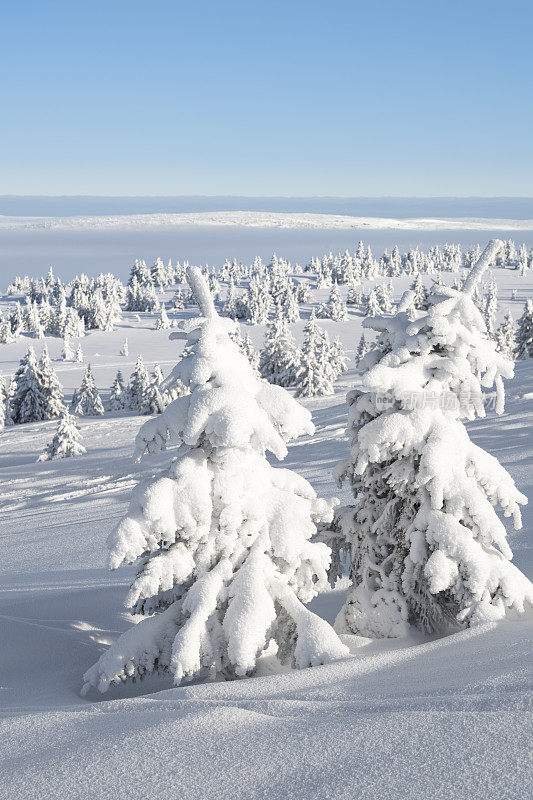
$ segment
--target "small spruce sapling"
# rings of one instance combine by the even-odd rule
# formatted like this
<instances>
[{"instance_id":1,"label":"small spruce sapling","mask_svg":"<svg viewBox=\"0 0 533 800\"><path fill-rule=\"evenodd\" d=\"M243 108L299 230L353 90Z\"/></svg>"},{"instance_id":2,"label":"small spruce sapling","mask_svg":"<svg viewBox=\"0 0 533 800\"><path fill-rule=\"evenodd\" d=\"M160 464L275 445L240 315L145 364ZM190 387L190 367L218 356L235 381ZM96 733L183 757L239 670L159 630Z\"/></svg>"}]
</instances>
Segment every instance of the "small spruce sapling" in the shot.
<instances>
[{"instance_id":1,"label":"small spruce sapling","mask_svg":"<svg viewBox=\"0 0 533 800\"><path fill-rule=\"evenodd\" d=\"M47 446L46 450L39 456L38 461L54 460L69 457L78 456L86 453L86 449L81 443L81 435L77 426L75 417L70 415L68 409L64 408L58 423L56 432L52 440Z\"/></svg>"},{"instance_id":2,"label":"small spruce sapling","mask_svg":"<svg viewBox=\"0 0 533 800\"><path fill-rule=\"evenodd\" d=\"M109 404L108 405L110 411L122 411L126 408L127 402L127 398L122 371L118 370L110 390Z\"/></svg>"}]
</instances>

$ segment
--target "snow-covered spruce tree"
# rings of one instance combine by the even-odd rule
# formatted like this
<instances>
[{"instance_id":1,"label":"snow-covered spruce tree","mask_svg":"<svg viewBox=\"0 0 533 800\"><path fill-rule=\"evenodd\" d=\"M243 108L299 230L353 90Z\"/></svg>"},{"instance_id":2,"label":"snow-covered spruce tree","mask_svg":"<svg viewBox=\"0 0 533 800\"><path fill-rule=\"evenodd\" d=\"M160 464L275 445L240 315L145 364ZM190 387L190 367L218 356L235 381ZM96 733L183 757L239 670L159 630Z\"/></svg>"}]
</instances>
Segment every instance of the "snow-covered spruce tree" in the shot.
<instances>
[{"instance_id":1,"label":"snow-covered spruce tree","mask_svg":"<svg viewBox=\"0 0 533 800\"><path fill-rule=\"evenodd\" d=\"M129 351L128 340L129 339L125 338L123 344L119 353L120 356L126 357L129 355Z\"/></svg>"},{"instance_id":2,"label":"snow-covered spruce tree","mask_svg":"<svg viewBox=\"0 0 533 800\"><path fill-rule=\"evenodd\" d=\"M307 304L312 302L312 292L309 283L301 281L296 282L295 298L298 304Z\"/></svg>"},{"instance_id":3,"label":"snow-covered spruce tree","mask_svg":"<svg viewBox=\"0 0 533 800\"><path fill-rule=\"evenodd\" d=\"M25 355L21 360L18 368L14 376L14 384L11 402L11 412L13 423L18 424L44 420L48 419L47 412L47 399L43 390L43 381L33 348L29 348Z\"/></svg>"},{"instance_id":4,"label":"snow-covered spruce tree","mask_svg":"<svg viewBox=\"0 0 533 800\"><path fill-rule=\"evenodd\" d=\"M264 282L252 277L244 300L247 310L247 317L252 324L264 324L268 321L271 302L270 294L267 287Z\"/></svg>"},{"instance_id":5,"label":"snow-covered spruce tree","mask_svg":"<svg viewBox=\"0 0 533 800\"><path fill-rule=\"evenodd\" d=\"M513 376L513 365L499 353L471 296L472 290L500 243L491 242L473 269L461 292L441 285L429 295L427 314L411 322L401 305L394 317L375 317L364 324L380 333L377 342L364 359L363 387L348 394L349 412L350 458L336 468L338 480L349 479L357 503L338 510L331 537L320 537L331 543L337 555L341 549L350 554L352 587L336 622L336 630L376 637L403 636L413 626L426 632L443 632L504 617L507 611L522 612L527 602L533 603L533 585L510 561L512 554L506 539L506 529L493 508L499 503L505 516L513 516L515 528L521 527L519 504L527 502L499 461L471 442L462 420L485 415L481 388L496 385L498 414L503 410L503 379Z\"/></svg>"},{"instance_id":6,"label":"snow-covered spruce tree","mask_svg":"<svg viewBox=\"0 0 533 800\"><path fill-rule=\"evenodd\" d=\"M3 378L4 377L0 376L0 430L7 426L12 424L10 401L10 397Z\"/></svg>"},{"instance_id":7,"label":"snow-covered spruce tree","mask_svg":"<svg viewBox=\"0 0 533 800\"><path fill-rule=\"evenodd\" d=\"M282 286L275 299L275 312L276 316L281 316L289 323L293 323L300 319L300 315L298 302L296 298L296 290L292 283L285 279Z\"/></svg>"},{"instance_id":8,"label":"snow-covered spruce tree","mask_svg":"<svg viewBox=\"0 0 533 800\"><path fill-rule=\"evenodd\" d=\"M496 331L496 338L497 348L508 360L514 360L516 347L516 338L515 333L516 327L514 321L510 312L508 312L503 321Z\"/></svg>"},{"instance_id":9,"label":"snow-covered spruce tree","mask_svg":"<svg viewBox=\"0 0 533 800\"><path fill-rule=\"evenodd\" d=\"M160 314L156 322L156 326L155 326L157 330L166 330L170 329L171 325L167 314L166 309L164 304L162 304Z\"/></svg>"},{"instance_id":10,"label":"snow-covered spruce tree","mask_svg":"<svg viewBox=\"0 0 533 800\"><path fill-rule=\"evenodd\" d=\"M296 385L298 368L300 363L300 354L290 330L289 326L282 316L278 316L268 328L265 338L265 348L260 352L259 367L261 376L271 383L285 387Z\"/></svg>"},{"instance_id":11,"label":"snow-covered spruce tree","mask_svg":"<svg viewBox=\"0 0 533 800\"><path fill-rule=\"evenodd\" d=\"M185 299L182 289L178 288L175 293L171 301L172 308L176 310L180 310L185 308Z\"/></svg>"},{"instance_id":12,"label":"snow-covered spruce tree","mask_svg":"<svg viewBox=\"0 0 533 800\"><path fill-rule=\"evenodd\" d=\"M331 319L335 321L346 321L348 318L347 308L340 295L337 283L335 281L331 289L328 302L320 306L317 315L320 318Z\"/></svg>"},{"instance_id":13,"label":"snow-covered spruce tree","mask_svg":"<svg viewBox=\"0 0 533 800\"><path fill-rule=\"evenodd\" d=\"M150 379L141 355L138 355L134 370L131 375L127 393L128 395L128 407L132 410L141 415L151 414L150 401L149 395Z\"/></svg>"},{"instance_id":14,"label":"snow-covered spruce tree","mask_svg":"<svg viewBox=\"0 0 533 800\"><path fill-rule=\"evenodd\" d=\"M365 317L373 317L382 313L382 310L379 299L379 295L376 287L372 287L368 295L364 298L363 305L363 313Z\"/></svg>"},{"instance_id":15,"label":"snow-covered spruce tree","mask_svg":"<svg viewBox=\"0 0 533 800\"><path fill-rule=\"evenodd\" d=\"M356 351L355 358L354 360L357 367L359 364L368 351L368 345L366 341L364 331L361 335L357 350Z\"/></svg>"},{"instance_id":16,"label":"snow-covered spruce tree","mask_svg":"<svg viewBox=\"0 0 533 800\"><path fill-rule=\"evenodd\" d=\"M0 344L8 344L16 340L20 336L19 332L13 332L9 320L4 319L0 321Z\"/></svg>"},{"instance_id":17,"label":"snow-covered spruce tree","mask_svg":"<svg viewBox=\"0 0 533 800\"><path fill-rule=\"evenodd\" d=\"M76 349L75 359L76 363L82 363L83 361L83 352L82 348L81 343L78 343L78 345Z\"/></svg>"},{"instance_id":18,"label":"snow-covered spruce tree","mask_svg":"<svg viewBox=\"0 0 533 800\"><path fill-rule=\"evenodd\" d=\"M166 399L159 388L163 381L163 377L161 368L159 364L155 364L145 395L145 400L151 414L162 413L167 404Z\"/></svg>"},{"instance_id":19,"label":"snow-covered spruce tree","mask_svg":"<svg viewBox=\"0 0 533 800\"><path fill-rule=\"evenodd\" d=\"M363 294L362 289L360 284L350 285L347 296L347 305L361 305L363 301Z\"/></svg>"},{"instance_id":20,"label":"snow-covered spruce tree","mask_svg":"<svg viewBox=\"0 0 533 800\"><path fill-rule=\"evenodd\" d=\"M120 411L124 410L127 404L127 394L125 388L122 372L118 370L110 390L110 395L108 405L109 411Z\"/></svg>"},{"instance_id":21,"label":"snow-covered spruce tree","mask_svg":"<svg viewBox=\"0 0 533 800\"><path fill-rule=\"evenodd\" d=\"M215 303L218 303L220 299L222 288L216 274L214 269L208 273L207 277L208 279L208 283L211 294Z\"/></svg>"},{"instance_id":22,"label":"snow-covered spruce tree","mask_svg":"<svg viewBox=\"0 0 533 800\"><path fill-rule=\"evenodd\" d=\"M230 277L226 301L223 306L222 314L227 317L234 320L244 318L247 316L248 312L242 298L237 291L233 277Z\"/></svg>"},{"instance_id":23,"label":"snow-covered spruce tree","mask_svg":"<svg viewBox=\"0 0 533 800\"><path fill-rule=\"evenodd\" d=\"M74 361L74 353L68 337L65 337L63 341L63 346L61 354L61 359L64 361Z\"/></svg>"},{"instance_id":24,"label":"snow-covered spruce tree","mask_svg":"<svg viewBox=\"0 0 533 800\"><path fill-rule=\"evenodd\" d=\"M47 347L44 345L38 365L42 384L41 388L45 398L46 418L51 419L59 417L64 410L63 395L62 388L51 362Z\"/></svg>"},{"instance_id":25,"label":"snow-covered spruce tree","mask_svg":"<svg viewBox=\"0 0 533 800\"><path fill-rule=\"evenodd\" d=\"M58 333L59 336L66 337L78 338L85 336L85 323L83 318L78 313L75 308L67 308L64 323Z\"/></svg>"},{"instance_id":26,"label":"snow-covered spruce tree","mask_svg":"<svg viewBox=\"0 0 533 800\"><path fill-rule=\"evenodd\" d=\"M533 357L533 299L529 298L526 302L521 316L518 321L518 329L516 339L516 355L517 359L524 359L529 357Z\"/></svg>"},{"instance_id":27,"label":"snow-covered spruce tree","mask_svg":"<svg viewBox=\"0 0 533 800\"><path fill-rule=\"evenodd\" d=\"M24 327L24 315L20 303L17 301L14 307L10 309L9 314L9 321L12 333L15 338L18 338Z\"/></svg>"},{"instance_id":28,"label":"snow-covered spruce tree","mask_svg":"<svg viewBox=\"0 0 533 800\"><path fill-rule=\"evenodd\" d=\"M413 295L413 304L416 309L425 310L427 309L428 291L423 282L420 273L417 273L415 278L410 288Z\"/></svg>"},{"instance_id":29,"label":"snow-covered spruce tree","mask_svg":"<svg viewBox=\"0 0 533 800\"><path fill-rule=\"evenodd\" d=\"M154 368L151 375L152 383L159 387L163 381L164 377L160 364L156 362L154 365Z\"/></svg>"},{"instance_id":30,"label":"snow-covered spruce tree","mask_svg":"<svg viewBox=\"0 0 533 800\"><path fill-rule=\"evenodd\" d=\"M330 551L323 545L309 542L318 520L332 518L332 503L317 498L309 483L292 471L271 467L265 456L267 449L283 459L287 452L285 441L313 430L310 415L282 389L254 377L249 364L229 335L235 328L233 321L218 317L209 291L199 269L191 267L187 273L203 317L184 321L181 334L187 336L189 353L173 370L174 375L189 386L190 392L142 427L137 438L137 455L163 450L169 437L183 442L168 470L139 486L132 499L130 510L109 539L111 568L138 560L138 571L125 602L136 614L151 614L121 636L85 675L85 691L92 685L105 692L111 684L157 671L171 675L177 685L185 679L219 676L228 679L254 674L258 658L273 639L278 643L278 658L301 668L324 663L348 653L330 626L303 606L324 586Z\"/></svg>"},{"instance_id":31,"label":"snow-covered spruce tree","mask_svg":"<svg viewBox=\"0 0 533 800\"><path fill-rule=\"evenodd\" d=\"M304 328L304 340L301 351L301 359L296 381L297 390L296 395L302 397L308 397L333 394L333 382L334 376L328 358L328 345L325 333L317 324L314 309Z\"/></svg>"},{"instance_id":32,"label":"snow-covered spruce tree","mask_svg":"<svg viewBox=\"0 0 533 800\"><path fill-rule=\"evenodd\" d=\"M100 396L96 387L90 364L88 364L79 389L75 391L72 399L71 406L75 414L83 416L100 416L104 414L104 408Z\"/></svg>"},{"instance_id":33,"label":"snow-covered spruce tree","mask_svg":"<svg viewBox=\"0 0 533 800\"><path fill-rule=\"evenodd\" d=\"M376 292L381 310L381 312L386 314L391 313L393 309L392 292L392 287L388 285L383 282L383 283L376 285Z\"/></svg>"},{"instance_id":34,"label":"snow-covered spruce tree","mask_svg":"<svg viewBox=\"0 0 533 800\"><path fill-rule=\"evenodd\" d=\"M46 449L38 458L39 462L81 455L86 453L86 449L81 443L81 436L74 417L70 415L68 409L64 408L58 423L56 432L51 442L47 445Z\"/></svg>"},{"instance_id":35,"label":"snow-covered spruce tree","mask_svg":"<svg viewBox=\"0 0 533 800\"><path fill-rule=\"evenodd\" d=\"M329 348L329 352L327 355L331 369L335 378L347 371L348 367L349 359L347 358L345 350L339 338L340 337L335 337Z\"/></svg>"},{"instance_id":36,"label":"snow-covered spruce tree","mask_svg":"<svg viewBox=\"0 0 533 800\"><path fill-rule=\"evenodd\" d=\"M150 271L151 280L155 286L161 288L167 284L167 272L164 263L160 257L158 257L152 267Z\"/></svg>"}]
</instances>

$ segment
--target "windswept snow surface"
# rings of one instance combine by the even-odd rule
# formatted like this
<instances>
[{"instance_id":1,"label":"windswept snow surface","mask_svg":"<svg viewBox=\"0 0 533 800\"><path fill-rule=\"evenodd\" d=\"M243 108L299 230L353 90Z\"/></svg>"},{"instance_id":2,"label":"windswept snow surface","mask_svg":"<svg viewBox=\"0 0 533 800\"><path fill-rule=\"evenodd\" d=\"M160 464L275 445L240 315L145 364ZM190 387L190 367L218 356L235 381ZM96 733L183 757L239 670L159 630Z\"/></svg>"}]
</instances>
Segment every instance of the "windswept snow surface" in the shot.
<instances>
[{"instance_id":1,"label":"windswept snow surface","mask_svg":"<svg viewBox=\"0 0 533 800\"><path fill-rule=\"evenodd\" d=\"M132 621L121 606L133 571L125 567L111 573L106 568L105 538L126 510L133 485L168 462L169 453L135 464L131 459L135 434L146 417L108 415L78 421L87 455L61 461L34 463L55 431L56 421L17 426L0 432L0 537L0 799L5 800L170 800L249 800L260 797L275 800L525 800L533 795L531 760L532 744L531 619L488 625L443 638L371 641L360 637L347 637L353 656L331 665L295 672L279 671L272 657L265 656L257 679L174 688L162 679L81 698L82 674ZM88 360L104 398L118 367L128 377L140 352L150 370L157 360L167 375L183 343L168 340L168 332L154 330L154 314L127 315L114 333L92 332L82 340L85 364L58 362L62 341L45 339L67 397L78 384ZM526 496L533 497L532 393L533 361L517 363L517 376L507 387L507 411L499 419L492 413L468 426L474 441L501 460ZM312 411L317 433L292 444L284 465L301 473L322 496L339 494L330 474L336 462L347 455L345 393L357 377L353 368L338 381L335 396L303 401ZM530 278L519 278L514 271L494 269L500 296L500 319L509 308L516 319L532 289ZM533 506L524 509L524 529L508 535L516 565L533 577L531 538ZM348 322L320 321L332 336L339 334L352 358L361 333L361 317L352 313ZM30 339L0 346L0 372L11 376ZM342 589L318 596L311 608L332 622L343 601ZM265 326L243 326L259 347ZM405 289L408 279L393 279L395 298ZM305 319L290 327L300 341ZM315 292L315 303L327 299L328 289ZM126 335L130 356L118 355Z\"/></svg>"}]
</instances>

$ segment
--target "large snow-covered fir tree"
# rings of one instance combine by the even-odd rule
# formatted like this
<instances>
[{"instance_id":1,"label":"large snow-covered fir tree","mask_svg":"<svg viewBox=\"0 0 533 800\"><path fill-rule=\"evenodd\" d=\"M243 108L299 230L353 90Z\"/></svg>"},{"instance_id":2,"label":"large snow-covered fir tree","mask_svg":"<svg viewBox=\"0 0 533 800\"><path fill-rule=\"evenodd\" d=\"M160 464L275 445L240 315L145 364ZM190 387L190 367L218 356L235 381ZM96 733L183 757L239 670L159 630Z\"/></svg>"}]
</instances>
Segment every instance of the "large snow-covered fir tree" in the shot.
<instances>
[{"instance_id":1,"label":"large snow-covered fir tree","mask_svg":"<svg viewBox=\"0 0 533 800\"><path fill-rule=\"evenodd\" d=\"M75 414L85 416L99 416L104 414L104 408L98 391L96 387L90 364L88 364L79 389L75 391L71 403L71 407Z\"/></svg>"},{"instance_id":2,"label":"large snow-covered fir tree","mask_svg":"<svg viewBox=\"0 0 533 800\"><path fill-rule=\"evenodd\" d=\"M105 692L111 684L157 671L170 674L175 681L219 675L228 679L254 674L258 658L273 639L277 642L280 661L302 667L322 664L348 653L329 624L304 607L325 584L330 554L326 545L311 543L316 521L332 519L332 503L318 498L309 483L292 471L271 467L265 456L266 450L283 459L287 451L285 441L313 430L310 414L280 388L255 377L248 361L228 335L236 329L233 321L218 317L205 280L198 269L190 267L187 275L203 317L185 321L179 336L186 336L188 354L174 367L172 379L184 382L191 392L171 403L160 416L148 421L137 434L137 457L164 449L169 439L182 443L168 470L140 485L133 496L129 512L109 538L111 568L137 561L138 571L125 602L137 614L150 615L120 637L85 674L85 689L94 686Z\"/></svg>"},{"instance_id":3,"label":"large snow-covered fir tree","mask_svg":"<svg viewBox=\"0 0 533 800\"><path fill-rule=\"evenodd\" d=\"M352 587L335 624L338 631L381 637L406 635L411 625L427 632L441 632L505 616L508 611L523 612L526 603L533 603L533 585L511 562L512 554L506 539L506 531L494 508L498 504L518 529L521 525L519 504L527 502L499 461L471 442L462 420L485 415L481 388L496 388L498 413L503 412L503 378L513 377L513 364L498 351L472 298L473 289L500 244L495 242L488 246L460 291L442 286L434 287L428 299L428 312L412 322L404 309L413 299L407 297L394 317L377 316L365 321L365 326L378 332L378 339L363 361L362 387L348 394L349 414L350 458L337 468L337 479L350 481L356 504L338 510L331 535L322 537L331 543L335 552L350 556Z\"/></svg>"},{"instance_id":4,"label":"large snow-covered fir tree","mask_svg":"<svg viewBox=\"0 0 533 800\"><path fill-rule=\"evenodd\" d=\"M70 415L68 409L64 408L58 423L56 432L52 440L47 446L45 451L39 456L38 461L52 460L81 455L85 453L86 449L81 443L81 436L74 417Z\"/></svg>"}]
</instances>

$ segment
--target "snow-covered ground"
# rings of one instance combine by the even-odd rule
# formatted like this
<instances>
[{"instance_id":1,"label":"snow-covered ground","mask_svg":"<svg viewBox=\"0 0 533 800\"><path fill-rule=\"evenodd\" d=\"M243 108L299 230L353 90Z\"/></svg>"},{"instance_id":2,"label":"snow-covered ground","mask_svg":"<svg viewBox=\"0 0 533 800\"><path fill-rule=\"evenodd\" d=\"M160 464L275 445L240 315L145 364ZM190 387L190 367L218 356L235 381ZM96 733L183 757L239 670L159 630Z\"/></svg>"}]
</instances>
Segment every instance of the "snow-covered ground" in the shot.
<instances>
[{"instance_id":1,"label":"snow-covered ground","mask_svg":"<svg viewBox=\"0 0 533 800\"><path fill-rule=\"evenodd\" d=\"M185 800L269 798L302 800L381 799L524 800L532 795L531 764L531 643L533 620L493 624L443 638L373 641L352 637L352 656L335 664L297 672L280 672L265 658L259 678L173 689L161 680L121 689L100 698L79 696L83 673L132 621L121 605L132 573L124 567L110 574L105 565L105 538L126 509L133 485L168 462L168 454L134 464L131 458L134 435L146 417L108 415L79 421L87 455L56 462L34 463L57 425L53 421L10 427L0 434L1 525L0 600L0 798L37 798L165 800L174 796ZM53 361L67 397L78 384L88 361L105 396L118 367L128 377L140 352L149 367L159 361L166 375L183 345L168 340L168 332L154 330L155 315L126 313L115 333L92 332L82 340L84 365ZM524 493L533 497L533 362L517 363L516 377L507 387L507 408L502 418L492 415L468 425L473 439L501 461ZM353 362L331 397L303 401L312 411L317 433L290 446L285 465L306 476L321 496L340 494L331 477L332 466L347 453L345 392L355 380ZM533 281L510 270L493 269L499 292L499 320L510 309L515 321L533 290ZM532 506L524 508L524 529L508 533L516 564L533 578ZM349 322L320 321L331 335L339 335L351 358L361 335L361 317L351 312ZM0 373L11 376L30 340L0 346ZM343 590L335 590L313 600L313 609L332 622L342 602ZM243 325L257 347L263 342L264 326ZM46 339L53 360L59 358L62 341ZM406 288L409 278L392 279L396 298ZM129 342L129 357L118 355L125 336ZM327 298L327 288L315 292L314 302ZM290 327L301 338L304 319ZM177 253L152 252L167 259Z\"/></svg>"}]
</instances>

